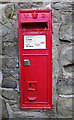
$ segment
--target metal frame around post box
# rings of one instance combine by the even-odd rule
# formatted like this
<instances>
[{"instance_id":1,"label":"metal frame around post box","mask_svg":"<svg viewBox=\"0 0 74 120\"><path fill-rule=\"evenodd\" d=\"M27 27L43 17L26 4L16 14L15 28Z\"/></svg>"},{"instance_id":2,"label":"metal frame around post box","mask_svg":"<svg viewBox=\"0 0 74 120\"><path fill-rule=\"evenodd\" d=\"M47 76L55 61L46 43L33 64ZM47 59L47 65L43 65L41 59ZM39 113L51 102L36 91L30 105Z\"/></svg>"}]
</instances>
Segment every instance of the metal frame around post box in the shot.
<instances>
[{"instance_id":1,"label":"metal frame around post box","mask_svg":"<svg viewBox=\"0 0 74 120\"><path fill-rule=\"evenodd\" d=\"M22 109L43 109L41 108L47 109L51 109L52 107L52 22L51 17L52 19L52 14L51 10L27 10L23 11L25 10L21 10L19 11L18 12L18 38L19 42L18 40L19 54L19 71L20 83L19 81L20 87L20 105ZM49 67L48 72L48 80L49 78L48 83L48 106L42 107L43 106L37 107L38 106L30 107L24 107L23 100L24 99L23 96L23 85L22 87L23 82L22 84L23 80L22 82L23 74L22 73L23 69L22 64L23 66L23 60L22 55L23 51L22 47L23 49L23 45L21 41L22 39L22 27L20 19L21 20L20 14L22 13L26 13L27 11L27 13L31 12L35 12L33 11L40 12L49 12L49 18L50 18L48 22L49 30L49 34L48 32L49 36L49 39L48 37L49 41L49 54L48 58L49 56L48 61L49 59L48 64ZM32 20L31 22L33 22Z\"/></svg>"}]
</instances>

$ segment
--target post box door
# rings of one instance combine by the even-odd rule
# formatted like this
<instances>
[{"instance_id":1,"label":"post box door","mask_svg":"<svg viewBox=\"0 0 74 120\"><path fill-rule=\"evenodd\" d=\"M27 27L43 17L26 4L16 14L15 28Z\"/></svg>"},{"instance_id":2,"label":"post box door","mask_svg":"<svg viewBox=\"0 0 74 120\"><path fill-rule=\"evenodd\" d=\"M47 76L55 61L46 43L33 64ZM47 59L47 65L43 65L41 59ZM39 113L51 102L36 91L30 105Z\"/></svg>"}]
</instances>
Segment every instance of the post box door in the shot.
<instances>
[{"instance_id":1,"label":"post box door","mask_svg":"<svg viewBox=\"0 0 74 120\"><path fill-rule=\"evenodd\" d=\"M24 100L25 104L27 102L38 102L42 103L40 102L44 103L43 102L47 103L48 101L48 94L47 96L48 92L47 91L48 87L47 84L48 86L47 81L48 83L47 78L47 56L45 55L30 55L28 56L24 56L24 60L28 60L30 64L25 66L24 67L24 77L25 79L24 84L25 88L24 95L25 99Z\"/></svg>"}]
</instances>

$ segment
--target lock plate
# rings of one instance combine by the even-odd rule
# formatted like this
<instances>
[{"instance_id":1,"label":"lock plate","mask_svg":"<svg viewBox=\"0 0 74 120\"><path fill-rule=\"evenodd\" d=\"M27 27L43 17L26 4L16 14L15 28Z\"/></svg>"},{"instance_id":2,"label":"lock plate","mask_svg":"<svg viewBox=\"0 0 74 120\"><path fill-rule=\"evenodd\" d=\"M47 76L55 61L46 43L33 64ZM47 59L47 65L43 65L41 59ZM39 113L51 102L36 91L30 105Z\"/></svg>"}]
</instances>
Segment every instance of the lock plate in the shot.
<instances>
[{"instance_id":1,"label":"lock plate","mask_svg":"<svg viewBox=\"0 0 74 120\"><path fill-rule=\"evenodd\" d=\"M30 61L28 60L24 60L24 66L29 66L30 65Z\"/></svg>"}]
</instances>

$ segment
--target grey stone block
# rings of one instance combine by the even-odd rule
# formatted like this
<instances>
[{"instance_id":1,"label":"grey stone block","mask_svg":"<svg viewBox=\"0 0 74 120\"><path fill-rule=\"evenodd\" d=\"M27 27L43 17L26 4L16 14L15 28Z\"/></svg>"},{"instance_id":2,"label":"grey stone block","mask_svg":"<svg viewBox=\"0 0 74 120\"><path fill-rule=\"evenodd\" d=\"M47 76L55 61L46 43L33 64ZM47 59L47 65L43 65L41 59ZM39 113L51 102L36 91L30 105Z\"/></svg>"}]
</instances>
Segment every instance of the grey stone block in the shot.
<instances>
[{"instance_id":1,"label":"grey stone block","mask_svg":"<svg viewBox=\"0 0 74 120\"><path fill-rule=\"evenodd\" d=\"M12 89L2 89L2 96L7 99L10 100L14 100L18 101L19 100L19 96L18 92Z\"/></svg>"},{"instance_id":2,"label":"grey stone block","mask_svg":"<svg viewBox=\"0 0 74 120\"><path fill-rule=\"evenodd\" d=\"M6 23L5 26L2 26L2 35L3 37L7 35L7 32L8 34L11 30L6 27L7 26L10 28L12 28L12 24L10 23Z\"/></svg>"},{"instance_id":3,"label":"grey stone block","mask_svg":"<svg viewBox=\"0 0 74 120\"><path fill-rule=\"evenodd\" d=\"M63 66L67 66L73 64L74 64L74 54L73 56L74 52L73 54L74 48L73 46L68 46L70 47L67 47L61 50L61 62Z\"/></svg>"},{"instance_id":4,"label":"grey stone block","mask_svg":"<svg viewBox=\"0 0 74 120\"><path fill-rule=\"evenodd\" d=\"M19 111L20 111L20 106L17 104L12 105L11 107L14 112Z\"/></svg>"},{"instance_id":5,"label":"grey stone block","mask_svg":"<svg viewBox=\"0 0 74 120\"><path fill-rule=\"evenodd\" d=\"M74 69L74 54L73 56L74 52L73 54L74 48L74 47L70 46L71 47L68 47L62 50L61 53L62 53L61 56L61 62L63 69L63 73L66 74L67 73L68 74L73 77ZM70 74L71 74L72 75L70 75ZM68 76L68 75L67 74L67 76Z\"/></svg>"},{"instance_id":6,"label":"grey stone block","mask_svg":"<svg viewBox=\"0 0 74 120\"><path fill-rule=\"evenodd\" d=\"M62 1L60 2L56 1L58 2L52 2L52 8L53 8L57 10L67 10L65 9L69 10L67 11L72 10L72 2L69 1L69 2L64 1L63 3Z\"/></svg>"},{"instance_id":7,"label":"grey stone block","mask_svg":"<svg viewBox=\"0 0 74 120\"><path fill-rule=\"evenodd\" d=\"M5 56L13 57L13 58L18 56L18 43L14 42L13 43L9 42L3 42L2 45L2 55L7 55Z\"/></svg>"},{"instance_id":8,"label":"grey stone block","mask_svg":"<svg viewBox=\"0 0 74 120\"><path fill-rule=\"evenodd\" d=\"M68 79L64 78L59 79L61 78L59 78L57 84L57 93L62 95L66 94L64 95L69 95L74 94L73 88L74 84L73 79L69 78Z\"/></svg>"},{"instance_id":9,"label":"grey stone block","mask_svg":"<svg viewBox=\"0 0 74 120\"><path fill-rule=\"evenodd\" d=\"M17 87L17 83L13 77L5 77L7 78L3 78L2 85L2 87L9 88L16 88Z\"/></svg>"},{"instance_id":10,"label":"grey stone block","mask_svg":"<svg viewBox=\"0 0 74 120\"><path fill-rule=\"evenodd\" d=\"M40 2L29 2L19 3L19 6L24 9L29 9L37 7L35 8L37 8L42 6L43 2L42 1Z\"/></svg>"},{"instance_id":11,"label":"grey stone block","mask_svg":"<svg viewBox=\"0 0 74 120\"><path fill-rule=\"evenodd\" d=\"M14 33L12 24L10 22L9 20L9 22L4 25L6 26L2 26L2 41L5 41L3 42L8 41L14 41L15 37L15 33Z\"/></svg>"},{"instance_id":12,"label":"grey stone block","mask_svg":"<svg viewBox=\"0 0 74 120\"><path fill-rule=\"evenodd\" d=\"M15 37L15 36L14 32L10 30L10 32L3 36L2 34L2 40L5 41L14 41ZM3 35L4 30L2 33Z\"/></svg>"},{"instance_id":13,"label":"grey stone block","mask_svg":"<svg viewBox=\"0 0 74 120\"><path fill-rule=\"evenodd\" d=\"M67 50L64 55L66 59L72 63L73 65L74 63L74 47L72 47L72 49Z\"/></svg>"},{"instance_id":14,"label":"grey stone block","mask_svg":"<svg viewBox=\"0 0 74 120\"><path fill-rule=\"evenodd\" d=\"M59 39L65 42L69 41L67 42L73 42L72 35L72 12L63 12L61 16L62 22L61 20L61 25L59 31Z\"/></svg>"},{"instance_id":15,"label":"grey stone block","mask_svg":"<svg viewBox=\"0 0 74 120\"><path fill-rule=\"evenodd\" d=\"M40 112L36 112L26 111L28 112L24 111L25 112L21 111L23 112L20 111L19 112L15 112L16 118L48 118L47 114Z\"/></svg>"},{"instance_id":16,"label":"grey stone block","mask_svg":"<svg viewBox=\"0 0 74 120\"><path fill-rule=\"evenodd\" d=\"M72 77L74 77L74 64L69 65L65 66L64 65L64 69L66 73L72 73Z\"/></svg>"},{"instance_id":17,"label":"grey stone block","mask_svg":"<svg viewBox=\"0 0 74 120\"><path fill-rule=\"evenodd\" d=\"M2 54L2 40L0 43L0 54Z\"/></svg>"},{"instance_id":18,"label":"grey stone block","mask_svg":"<svg viewBox=\"0 0 74 120\"><path fill-rule=\"evenodd\" d=\"M1 87L3 76L2 75L2 71L0 71L0 87Z\"/></svg>"},{"instance_id":19,"label":"grey stone block","mask_svg":"<svg viewBox=\"0 0 74 120\"><path fill-rule=\"evenodd\" d=\"M9 101L9 105L12 106L18 103L18 101L10 100Z\"/></svg>"},{"instance_id":20,"label":"grey stone block","mask_svg":"<svg viewBox=\"0 0 74 120\"><path fill-rule=\"evenodd\" d=\"M52 9L52 19L53 23L60 23L60 20L61 16L60 11L58 11L54 9Z\"/></svg>"},{"instance_id":21,"label":"grey stone block","mask_svg":"<svg viewBox=\"0 0 74 120\"><path fill-rule=\"evenodd\" d=\"M9 115L7 110L6 103L3 99L2 101L2 119L5 118L9 118Z\"/></svg>"},{"instance_id":22,"label":"grey stone block","mask_svg":"<svg viewBox=\"0 0 74 120\"><path fill-rule=\"evenodd\" d=\"M2 119L2 101L1 92L1 88L0 90L0 119Z\"/></svg>"},{"instance_id":23,"label":"grey stone block","mask_svg":"<svg viewBox=\"0 0 74 120\"><path fill-rule=\"evenodd\" d=\"M68 98L60 97L58 99L58 115L60 119L60 116L62 116L62 118L72 118L72 98Z\"/></svg>"},{"instance_id":24,"label":"grey stone block","mask_svg":"<svg viewBox=\"0 0 74 120\"><path fill-rule=\"evenodd\" d=\"M17 62L14 58L10 58L4 57L2 60L2 67L5 68L15 68L13 67L17 68L18 66L18 60Z\"/></svg>"},{"instance_id":25,"label":"grey stone block","mask_svg":"<svg viewBox=\"0 0 74 120\"><path fill-rule=\"evenodd\" d=\"M3 77L5 78L9 76L11 76L15 78L15 79L19 79L19 68L4 68L2 69L3 73Z\"/></svg>"},{"instance_id":26,"label":"grey stone block","mask_svg":"<svg viewBox=\"0 0 74 120\"><path fill-rule=\"evenodd\" d=\"M61 48L60 54L61 52L60 57L60 63L59 61L60 65L60 73L59 77L61 75L66 78L70 78L68 77L73 78L74 76L74 58L73 51L74 47L69 44L68 46L64 44Z\"/></svg>"}]
</instances>

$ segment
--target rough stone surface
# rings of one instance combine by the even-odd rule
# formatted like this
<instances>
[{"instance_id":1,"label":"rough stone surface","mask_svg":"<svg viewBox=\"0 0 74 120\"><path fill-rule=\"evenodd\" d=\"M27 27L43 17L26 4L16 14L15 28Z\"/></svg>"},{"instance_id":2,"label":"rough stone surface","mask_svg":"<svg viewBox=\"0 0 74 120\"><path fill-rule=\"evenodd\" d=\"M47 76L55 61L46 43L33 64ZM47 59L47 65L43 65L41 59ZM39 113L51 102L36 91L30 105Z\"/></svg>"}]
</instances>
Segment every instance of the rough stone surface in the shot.
<instances>
[{"instance_id":1,"label":"rough stone surface","mask_svg":"<svg viewBox=\"0 0 74 120\"><path fill-rule=\"evenodd\" d=\"M74 64L74 54L73 56L74 52L73 54L74 49L74 45L73 47L71 46L70 48L62 52L62 56L64 60L63 61L63 66L69 65L70 64Z\"/></svg>"},{"instance_id":2,"label":"rough stone surface","mask_svg":"<svg viewBox=\"0 0 74 120\"><path fill-rule=\"evenodd\" d=\"M33 2L27 3L29 2L25 2L23 3L19 3L19 8L20 6L22 10L22 8L28 9L37 8L41 6L42 6L43 2Z\"/></svg>"},{"instance_id":3,"label":"rough stone surface","mask_svg":"<svg viewBox=\"0 0 74 120\"><path fill-rule=\"evenodd\" d=\"M59 117L62 116L62 118L72 118L72 98L65 98L59 97L58 102L58 111Z\"/></svg>"},{"instance_id":4,"label":"rough stone surface","mask_svg":"<svg viewBox=\"0 0 74 120\"><path fill-rule=\"evenodd\" d=\"M19 3L17 2L21 3L27 1L25 2L31 2L30 0L26 1L26 0L20 0L22 1L18 0L10 0L12 1L8 0L0 0L0 2L4 2L3 3L7 2L14 3L16 2ZM72 2L74 0L62 0L62 2ZM60 2L60 0L50 0L50 2ZM37 2L42 2L42 0L37 0ZM44 0L44 2L49 2L49 0ZM35 2L35 0L31 0L34 2Z\"/></svg>"},{"instance_id":5,"label":"rough stone surface","mask_svg":"<svg viewBox=\"0 0 74 120\"><path fill-rule=\"evenodd\" d=\"M65 9L69 10L69 7L71 11L72 9L72 2L61 2L63 1L60 2L56 1L58 2L53 2L52 7L57 10L62 9L63 10L67 10Z\"/></svg>"},{"instance_id":6,"label":"rough stone surface","mask_svg":"<svg viewBox=\"0 0 74 120\"><path fill-rule=\"evenodd\" d=\"M69 61L71 63L69 64L74 64L74 55L73 50L74 52L74 45L73 47L65 51L64 55L65 59Z\"/></svg>"},{"instance_id":7,"label":"rough stone surface","mask_svg":"<svg viewBox=\"0 0 74 120\"><path fill-rule=\"evenodd\" d=\"M12 89L3 89L2 92L2 96L7 99L10 100L14 100L19 101L19 96L18 92Z\"/></svg>"},{"instance_id":8,"label":"rough stone surface","mask_svg":"<svg viewBox=\"0 0 74 120\"><path fill-rule=\"evenodd\" d=\"M40 109L24 109L24 111L22 110L20 110L20 106L17 105L19 104L15 104L11 105L11 107L13 111L16 115L14 115L18 118L25 118L23 117L28 118L54 118L55 117L54 112L54 108L51 109L53 110Z\"/></svg>"},{"instance_id":9,"label":"rough stone surface","mask_svg":"<svg viewBox=\"0 0 74 120\"><path fill-rule=\"evenodd\" d=\"M2 42L0 42L0 54L2 54Z\"/></svg>"},{"instance_id":10,"label":"rough stone surface","mask_svg":"<svg viewBox=\"0 0 74 120\"><path fill-rule=\"evenodd\" d=\"M54 9L52 9L52 17L53 23L60 23L61 15L60 11L58 11Z\"/></svg>"},{"instance_id":11,"label":"rough stone surface","mask_svg":"<svg viewBox=\"0 0 74 120\"><path fill-rule=\"evenodd\" d=\"M53 100L52 98L53 106L56 102L55 97L56 99L56 93L55 95L56 91L56 86L55 85L58 77L59 71L59 61L58 63L59 57L58 53L59 47L59 38L58 40L59 32L59 23L53 23L53 34L52 38L53 36L52 43L52 61L53 59L52 64L52 80L53 78L52 87L53 85L52 89L53 95L52 96ZM57 29L57 30L56 31L56 29ZM55 91L55 92L54 93L54 91Z\"/></svg>"},{"instance_id":12,"label":"rough stone surface","mask_svg":"<svg viewBox=\"0 0 74 120\"><path fill-rule=\"evenodd\" d=\"M0 119L2 119L2 100L1 93L0 94ZM1 92L1 89L0 91Z\"/></svg>"},{"instance_id":13,"label":"rough stone surface","mask_svg":"<svg viewBox=\"0 0 74 120\"><path fill-rule=\"evenodd\" d=\"M9 100L9 105L11 106L17 104L17 101L13 100Z\"/></svg>"},{"instance_id":14,"label":"rough stone surface","mask_svg":"<svg viewBox=\"0 0 74 120\"><path fill-rule=\"evenodd\" d=\"M59 34L59 24L58 23L54 23L53 26L53 33L52 46L52 52L53 64L53 68L54 76L57 77L59 72L59 61L58 63L59 57L58 53L59 47L59 38L58 40ZM57 29L57 30L56 31L56 29ZM53 82L54 82L54 81L53 80Z\"/></svg>"},{"instance_id":15,"label":"rough stone surface","mask_svg":"<svg viewBox=\"0 0 74 120\"><path fill-rule=\"evenodd\" d=\"M18 111L16 112L20 111L20 106L17 104L13 104L15 105L11 105L11 107L14 113L15 112Z\"/></svg>"},{"instance_id":16,"label":"rough stone surface","mask_svg":"<svg viewBox=\"0 0 74 120\"><path fill-rule=\"evenodd\" d=\"M2 71L2 55L0 55L0 71Z\"/></svg>"},{"instance_id":17,"label":"rough stone surface","mask_svg":"<svg viewBox=\"0 0 74 120\"><path fill-rule=\"evenodd\" d=\"M13 77L6 77L8 78L3 78L2 85L2 87L9 88L16 88L17 87L17 83Z\"/></svg>"},{"instance_id":18,"label":"rough stone surface","mask_svg":"<svg viewBox=\"0 0 74 120\"><path fill-rule=\"evenodd\" d=\"M18 56L18 46L16 42L13 43L9 42L6 42L2 43L2 54L5 55L9 56L10 57L14 57Z\"/></svg>"},{"instance_id":19,"label":"rough stone surface","mask_svg":"<svg viewBox=\"0 0 74 120\"><path fill-rule=\"evenodd\" d=\"M14 34L12 30L12 24L10 23L6 23L5 26L2 27L2 33L3 41L10 41L14 40ZM10 28L7 28L8 26ZM7 27L5 27L6 25Z\"/></svg>"},{"instance_id":20,"label":"rough stone surface","mask_svg":"<svg viewBox=\"0 0 74 120\"><path fill-rule=\"evenodd\" d=\"M64 49L62 49L61 53L62 51L61 57L61 61L63 68L63 75L67 77L67 76L70 77L68 76L73 77L74 71L74 60L73 51L74 47L72 46L70 46Z\"/></svg>"},{"instance_id":21,"label":"rough stone surface","mask_svg":"<svg viewBox=\"0 0 74 120\"><path fill-rule=\"evenodd\" d=\"M33 112L29 111L31 112L27 112L23 111L25 112L15 112L15 113L18 119L19 118L48 118L48 116L44 113L37 112Z\"/></svg>"},{"instance_id":22,"label":"rough stone surface","mask_svg":"<svg viewBox=\"0 0 74 120\"><path fill-rule=\"evenodd\" d=\"M72 42L73 41L72 38L72 12L63 12L61 16L62 21L61 24L59 34L59 39L63 41L67 41Z\"/></svg>"},{"instance_id":23,"label":"rough stone surface","mask_svg":"<svg viewBox=\"0 0 74 120\"><path fill-rule=\"evenodd\" d=\"M6 103L3 99L2 102L2 118L9 118L9 115L6 107Z\"/></svg>"},{"instance_id":24,"label":"rough stone surface","mask_svg":"<svg viewBox=\"0 0 74 120\"><path fill-rule=\"evenodd\" d=\"M0 86L1 88L2 80L2 71L0 71Z\"/></svg>"},{"instance_id":25,"label":"rough stone surface","mask_svg":"<svg viewBox=\"0 0 74 120\"><path fill-rule=\"evenodd\" d=\"M57 84L57 90L58 94L65 95L63 94L67 95L74 94L73 90L72 89L73 85L74 87L73 79L69 78L68 79L64 78L59 78Z\"/></svg>"},{"instance_id":26,"label":"rough stone surface","mask_svg":"<svg viewBox=\"0 0 74 120\"><path fill-rule=\"evenodd\" d=\"M4 74L3 75L4 78L8 77L9 76L10 76L16 79L19 79L19 69L17 68L3 68L3 70L2 70Z\"/></svg>"},{"instance_id":27,"label":"rough stone surface","mask_svg":"<svg viewBox=\"0 0 74 120\"><path fill-rule=\"evenodd\" d=\"M9 113L9 118L13 118L12 119L14 118L14 114L12 110L10 105L8 104L10 103L5 104L7 105L8 115Z\"/></svg>"},{"instance_id":28,"label":"rough stone surface","mask_svg":"<svg viewBox=\"0 0 74 120\"><path fill-rule=\"evenodd\" d=\"M18 62L16 61L17 60L11 57L12 58L6 58L8 57L2 59L2 64L3 68L7 68L5 67L10 68L17 68L18 66Z\"/></svg>"}]
</instances>

